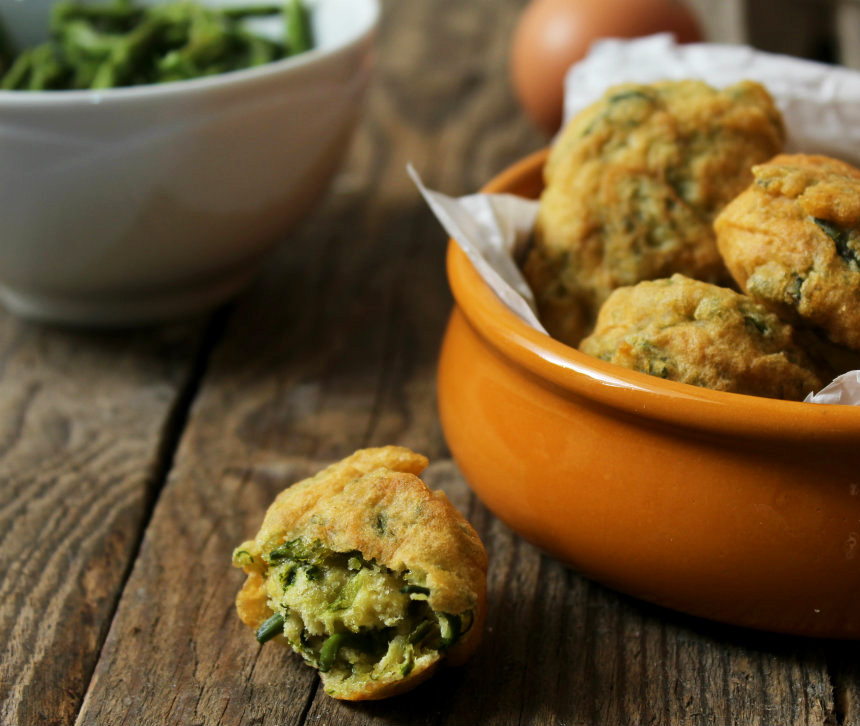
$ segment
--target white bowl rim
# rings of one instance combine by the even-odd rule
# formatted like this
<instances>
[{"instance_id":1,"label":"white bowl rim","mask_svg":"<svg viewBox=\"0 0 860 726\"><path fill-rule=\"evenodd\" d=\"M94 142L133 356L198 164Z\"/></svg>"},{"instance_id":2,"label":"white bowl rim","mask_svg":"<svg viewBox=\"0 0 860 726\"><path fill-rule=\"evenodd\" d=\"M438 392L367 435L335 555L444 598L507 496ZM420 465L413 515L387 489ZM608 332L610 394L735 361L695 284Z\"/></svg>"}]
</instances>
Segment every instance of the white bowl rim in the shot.
<instances>
[{"instance_id":1,"label":"white bowl rim","mask_svg":"<svg viewBox=\"0 0 860 726\"><path fill-rule=\"evenodd\" d=\"M315 48L290 57L264 64L260 66L191 79L162 83L93 90L88 89L72 90L22 91L0 90L0 107L55 106L76 107L134 102L153 97L166 98L191 92L212 90L241 83L247 80L260 80L310 66L330 58L349 53L369 40L375 32L381 12L379 0L362 0L369 5L370 12L366 26L360 26L345 41L323 49Z\"/></svg>"}]
</instances>

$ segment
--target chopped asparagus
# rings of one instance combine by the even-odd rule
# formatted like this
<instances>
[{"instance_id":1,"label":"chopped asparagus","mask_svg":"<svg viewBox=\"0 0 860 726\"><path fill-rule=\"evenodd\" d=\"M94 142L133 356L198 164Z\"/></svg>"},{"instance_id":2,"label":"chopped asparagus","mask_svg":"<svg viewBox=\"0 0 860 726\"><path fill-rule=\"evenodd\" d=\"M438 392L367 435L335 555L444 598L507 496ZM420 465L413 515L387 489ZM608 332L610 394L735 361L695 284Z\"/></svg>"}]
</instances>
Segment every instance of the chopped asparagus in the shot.
<instances>
[{"instance_id":1,"label":"chopped asparagus","mask_svg":"<svg viewBox=\"0 0 860 726\"><path fill-rule=\"evenodd\" d=\"M275 613L263 623L257 631L256 636L257 640L262 644L282 633L284 624L284 616L280 613Z\"/></svg>"},{"instance_id":2,"label":"chopped asparagus","mask_svg":"<svg viewBox=\"0 0 860 726\"><path fill-rule=\"evenodd\" d=\"M209 8L190 0L179 0L149 7L136 6L129 0L113 0L107 4L93 5L61 0L53 6L50 23L51 39L48 43L21 51L17 56L10 50L0 46L0 87L5 90L30 90L108 88L183 80L262 65L310 49L313 44L308 13L302 0L286 0L284 5L265 4L243 7ZM274 41L251 33L242 23L245 18L279 15L284 17L284 42Z\"/></svg>"}]
</instances>

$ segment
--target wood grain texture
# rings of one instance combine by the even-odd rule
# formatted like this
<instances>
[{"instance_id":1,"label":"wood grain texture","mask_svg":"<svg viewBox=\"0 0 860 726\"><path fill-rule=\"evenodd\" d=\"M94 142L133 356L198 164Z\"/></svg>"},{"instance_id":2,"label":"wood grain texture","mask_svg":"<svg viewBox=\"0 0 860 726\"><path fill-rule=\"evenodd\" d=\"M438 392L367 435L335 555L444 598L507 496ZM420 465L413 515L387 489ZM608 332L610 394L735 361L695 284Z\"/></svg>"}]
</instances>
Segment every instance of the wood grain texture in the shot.
<instances>
[{"instance_id":1,"label":"wood grain texture","mask_svg":"<svg viewBox=\"0 0 860 726\"><path fill-rule=\"evenodd\" d=\"M819 644L726 628L661 610L610 591L579 576L524 543L473 501L468 512L491 553L489 584L490 608L484 643L476 658L464 668L446 671L411 694L386 703L352 706L317 695L304 723L374 724L387 723L429 724L813 724L834 723L833 699ZM456 491L457 471L438 466L432 474L445 477L447 491Z\"/></svg>"},{"instance_id":2,"label":"wood grain texture","mask_svg":"<svg viewBox=\"0 0 860 726\"><path fill-rule=\"evenodd\" d=\"M747 42L746 6L748 0L725 0L715 3L710 0L687 0L696 14L702 26L707 41L718 43L743 43Z\"/></svg>"},{"instance_id":3,"label":"wood grain texture","mask_svg":"<svg viewBox=\"0 0 860 726\"><path fill-rule=\"evenodd\" d=\"M585 580L520 540L474 498L448 455L436 415L435 370L439 344L451 303L444 277L444 236L410 184L403 167L411 160L429 185L454 195L474 191L499 169L543 143L518 112L507 84L507 41L523 0L386 0L379 42L379 67L350 157L324 202L273 259L262 279L235 306L205 372L167 481L155 507L77 719L78 723L239 724L559 724L563 723L742 724L857 724L860 662L850 646L763 635L713 625L648 606ZM332 700L321 691L315 673L274 643L261 648L235 615L233 601L243 576L228 565L232 548L255 531L268 504L280 489L359 447L384 443L405 444L432 457L427 483L444 490L475 525L490 551L489 613L483 646L470 664L442 672L414 692L385 702L351 705Z\"/></svg>"},{"instance_id":4,"label":"wood grain texture","mask_svg":"<svg viewBox=\"0 0 860 726\"><path fill-rule=\"evenodd\" d=\"M186 388L203 325L194 325L151 333L119 336L79 334L25 324L0 314L0 614L0 640L4 645L0 671L0 724L70 723L76 715L149 511L147 506L163 464L163 446L172 415Z\"/></svg>"},{"instance_id":5,"label":"wood grain texture","mask_svg":"<svg viewBox=\"0 0 860 726\"><path fill-rule=\"evenodd\" d=\"M379 67L362 126L346 166L321 208L286 244L261 281L239 303L214 354L193 409L167 485L158 502L79 717L80 723L301 722L316 692L316 675L275 649L260 649L234 616L232 602L242 577L227 566L232 548L256 529L266 505L279 489L320 464L368 444L399 442L437 459L447 452L436 417L435 367L440 339L451 304L444 273L445 236L430 216L404 169L411 160L429 183L453 193L473 190L515 157L543 142L516 111L506 81L506 33L519 6L515 3L388 2L380 35ZM433 69L429 96L414 75L421 66ZM475 44L475 54L456 53L467 40Z\"/></svg>"},{"instance_id":6,"label":"wood grain texture","mask_svg":"<svg viewBox=\"0 0 860 726\"><path fill-rule=\"evenodd\" d=\"M828 62L839 62L839 50L836 38L836 0L781 0L777 14L771 0L746 0L747 43L762 50Z\"/></svg>"},{"instance_id":7,"label":"wood grain texture","mask_svg":"<svg viewBox=\"0 0 860 726\"><path fill-rule=\"evenodd\" d=\"M839 52L840 63L854 69L860 69L860 4L854 0L843 0L837 3L834 13L834 32Z\"/></svg>"}]
</instances>

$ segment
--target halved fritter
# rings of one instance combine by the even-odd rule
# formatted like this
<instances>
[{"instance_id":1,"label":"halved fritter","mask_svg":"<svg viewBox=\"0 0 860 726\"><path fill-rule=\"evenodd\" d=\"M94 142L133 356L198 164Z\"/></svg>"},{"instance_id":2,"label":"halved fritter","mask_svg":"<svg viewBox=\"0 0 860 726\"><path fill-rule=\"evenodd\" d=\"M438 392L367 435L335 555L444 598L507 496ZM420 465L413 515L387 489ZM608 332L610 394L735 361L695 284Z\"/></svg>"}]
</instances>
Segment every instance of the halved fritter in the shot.
<instances>
[{"instance_id":1,"label":"halved fritter","mask_svg":"<svg viewBox=\"0 0 860 726\"><path fill-rule=\"evenodd\" d=\"M479 644L486 606L486 553L476 532L441 492L432 492L417 475L426 467L428 459L399 446L362 450L282 492L270 507L257 537L239 546L232 560L249 575L236 600L240 619L257 630L258 641L274 638L285 641L311 665L319 669L327 694L346 700L378 699L401 693L427 678L443 660L455 664L464 661Z\"/></svg>"}]
</instances>

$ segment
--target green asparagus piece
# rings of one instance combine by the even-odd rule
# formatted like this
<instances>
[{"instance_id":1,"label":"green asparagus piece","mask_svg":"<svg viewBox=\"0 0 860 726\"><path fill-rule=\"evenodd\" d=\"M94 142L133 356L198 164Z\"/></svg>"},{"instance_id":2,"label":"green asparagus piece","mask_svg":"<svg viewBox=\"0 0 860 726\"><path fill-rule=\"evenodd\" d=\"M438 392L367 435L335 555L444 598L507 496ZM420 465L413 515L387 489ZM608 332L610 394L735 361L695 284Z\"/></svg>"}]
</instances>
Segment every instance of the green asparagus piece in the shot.
<instances>
[{"instance_id":1,"label":"green asparagus piece","mask_svg":"<svg viewBox=\"0 0 860 726\"><path fill-rule=\"evenodd\" d=\"M60 87L69 73L69 69L62 62L58 56L57 50L50 44L43 44L33 49L31 55L33 65L30 73L28 86L28 90L48 90Z\"/></svg>"},{"instance_id":2,"label":"green asparagus piece","mask_svg":"<svg viewBox=\"0 0 860 726\"><path fill-rule=\"evenodd\" d=\"M3 45L0 27L0 88L7 90L26 90L105 88L182 80L262 65L310 48L312 41L308 14L302 0L286 0L284 5L264 4L241 7L209 8L190 0L177 0L149 7L135 6L131 0L112 0L106 4L90 5L68 0L60 0L53 6L50 23L51 41L36 48L25 49L16 56ZM278 15L284 18L284 42L276 42L251 33L241 22L247 18Z\"/></svg>"},{"instance_id":3,"label":"green asparagus piece","mask_svg":"<svg viewBox=\"0 0 860 726\"><path fill-rule=\"evenodd\" d=\"M94 89L102 89L131 84L136 67L157 40L159 31L164 26L164 20L156 16L152 16L134 29L126 38L125 42L116 44L108 56L99 67L91 83L90 87Z\"/></svg>"},{"instance_id":4,"label":"green asparagus piece","mask_svg":"<svg viewBox=\"0 0 860 726\"><path fill-rule=\"evenodd\" d=\"M277 45L268 40L243 31L239 31L240 36L246 45L246 51L245 64L249 67L254 67L265 64L277 59L280 49Z\"/></svg>"},{"instance_id":5,"label":"green asparagus piece","mask_svg":"<svg viewBox=\"0 0 860 726\"><path fill-rule=\"evenodd\" d=\"M244 6L229 7L221 9L221 14L229 18L238 20L250 17L254 17L274 15L283 12L282 6L274 4L268 5Z\"/></svg>"},{"instance_id":6,"label":"green asparagus piece","mask_svg":"<svg viewBox=\"0 0 860 726\"><path fill-rule=\"evenodd\" d=\"M461 619L459 616L446 613L439 613L440 617L439 622L443 649L451 646L457 641L461 634Z\"/></svg>"},{"instance_id":7,"label":"green asparagus piece","mask_svg":"<svg viewBox=\"0 0 860 726\"><path fill-rule=\"evenodd\" d=\"M15 52L12 41L4 24L0 17L0 77L7 72L14 62Z\"/></svg>"},{"instance_id":8,"label":"green asparagus piece","mask_svg":"<svg viewBox=\"0 0 860 726\"><path fill-rule=\"evenodd\" d=\"M105 4L83 4L67 0L60 0L51 7L50 29L52 33L61 33L66 23L75 20L82 21L92 24L95 30L128 31L137 24L146 11L142 8L133 6L128 0L118 0Z\"/></svg>"},{"instance_id":9,"label":"green asparagus piece","mask_svg":"<svg viewBox=\"0 0 860 726\"><path fill-rule=\"evenodd\" d=\"M313 41L309 18L306 8L301 0L286 0L285 9L286 20L285 24L286 32L286 45L290 56L312 49Z\"/></svg>"},{"instance_id":10,"label":"green asparagus piece","mask_svg":"<svg viewBox=\"0 0 860 726\"><path fill-rule=\"evenodd\" d=\"M374 648L373 633L338 632L328 637L322 645L319 656L319 671L326 672L330 670L334 664L341 647L348 647L364 652L372 652Z\"/></svg>"},{"instance_id":11,"label":"green asparagus piece","mask_svg":"<svg viewBox=\"0 0 860 726\"><path fill-rule=\"evenodd\" d=\"M417 594L430 595L430 589L426 587L412 584L408 584L400 589L400 593L405 594Z\"/></svg>"},{"instance_id":12,"label":"green asparagus piece","mask_svg":"<svg viewBox=\"0 0 860 726\"><path fill-rule=\"evenodd\" d=\"M432 623L428 621L424 621L416 627L414 631L410 633L407 639L407 644L415 645L419 644L431 631L433 627Z\"/></svg>"},{"instance_id":13,"label":"green asparagus piece","mask_svg":"<svg viewBox=\"0 0 860 726\"><path fill-rule=\"evenodd\" d=\"M275 613L263 623L257 631L256 636L257 640L262 644L282 633L284 625L284 616L280 613Z\"/></svg>"},{"instance_id":14,"label":"green asparagus piece","mask_svg":"<svg viewBox=\"0 0 860 726\"><path fill-rule=\"evenodd\" d=\"M25 50L16 57L11 67L4 75L0 84L1 90L18 90L28 88L30 75L33 67L32 50Z\"/></svg>"}]
</instances>

